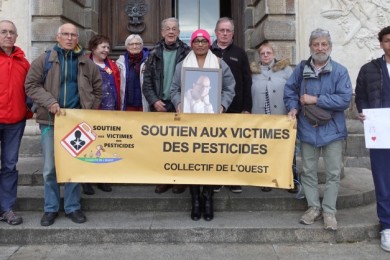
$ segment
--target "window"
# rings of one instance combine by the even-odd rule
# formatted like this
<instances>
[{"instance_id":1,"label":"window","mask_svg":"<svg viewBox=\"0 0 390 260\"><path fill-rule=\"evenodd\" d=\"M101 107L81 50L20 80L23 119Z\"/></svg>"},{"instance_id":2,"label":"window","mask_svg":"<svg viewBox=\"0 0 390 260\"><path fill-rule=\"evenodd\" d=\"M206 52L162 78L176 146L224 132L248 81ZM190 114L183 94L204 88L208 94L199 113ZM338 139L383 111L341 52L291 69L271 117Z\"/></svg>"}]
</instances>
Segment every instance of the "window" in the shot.
<instances>
[{"instance_id":1,"label":"window","mask_svg":"<svg viewBox=\"0 0 390 260\"><path fill-rule=\"evenodd\" d=\"M209 32L211 37L212 41L215 40L215 35L214 31L215 25L217 21L220 17L220 0L176 0L176 16L179 20L180 24L180 39L188 44L190 40L192 32L199 28L204 29Z\"/></svg>"}]
</instances>

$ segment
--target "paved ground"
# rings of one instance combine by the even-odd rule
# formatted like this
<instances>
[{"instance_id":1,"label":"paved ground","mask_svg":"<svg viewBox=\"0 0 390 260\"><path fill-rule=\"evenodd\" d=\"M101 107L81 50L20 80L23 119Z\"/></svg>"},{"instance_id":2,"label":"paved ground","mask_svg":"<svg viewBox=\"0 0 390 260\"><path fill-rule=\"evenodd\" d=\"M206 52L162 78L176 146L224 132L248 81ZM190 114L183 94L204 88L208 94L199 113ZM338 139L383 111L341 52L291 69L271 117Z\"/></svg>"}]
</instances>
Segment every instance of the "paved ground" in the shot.
<instances>
[{"instance_id":1,"label":"paved ground","mask_svg":"<svg viewBox=\"0 0 390 260\"><path fill-rule=\"evenodd\" d=\"M188 244L155 244L135 243L122 245L114 244L63 245L52 245L0 246L0 260L35 259L33 260L46 259L56 259L54 260L71 259L73 260L82 259L86 260L91 259L133 259L165 259L169 260L180 259L200 259L204 260L211 259L215 260L220 259L226 260L233 259L239 259L243 260L252 259L287 259L291 260L296 259L352 259L356 260L363 259L390 259L390 253L383 251L379 245L379 240L374 240L355 243L329 244L325 243L285 244L208 244L204 243Z\"/></svg>"}]
</instances>

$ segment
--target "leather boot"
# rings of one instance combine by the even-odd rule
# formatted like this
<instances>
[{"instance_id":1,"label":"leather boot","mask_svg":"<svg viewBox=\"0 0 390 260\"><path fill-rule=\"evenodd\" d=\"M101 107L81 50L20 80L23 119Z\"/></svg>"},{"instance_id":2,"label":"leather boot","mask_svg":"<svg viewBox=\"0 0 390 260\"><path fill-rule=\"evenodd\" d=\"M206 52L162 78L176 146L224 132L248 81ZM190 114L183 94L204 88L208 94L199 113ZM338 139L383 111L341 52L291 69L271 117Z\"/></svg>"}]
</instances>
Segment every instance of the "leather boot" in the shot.
<instances>
[{"instance_id":1,"label":"leather boot","mask_svg":"<svg viewBox=\"0 0 390 260\"><path fill-rule=\"evenodd\" d=\"M191 219L195 221L199 220L201 217L201 205L200 190L200 186L196 185L191 185L190 188L190 190L192 202Z\"/></svg>"},{"instance_id":2,"label":"leather boot","mask_svg":"<svg viewBox=\"0 0 390 260\"><path fill-rule=\"evenodd\" d=\"M112 190L111 185L106 183L98 183L97 186L99 189L105 192L111 192Z\"/></svg>"},{"instance_id":3,"label":"leather boot","mask_svg":"<svg viewBox=\"0 0 390 260\"><path fill-rule=\"evenodd\" d=\"M184 192L186 188L186 185L173 185L172 190L173 193L175 194L179 194Z\"/></svg>"},{"instance_id":4,"label":"leather boot","mask_svg":"<svg viewBox=\"0 0 390 260\"><path fill-rule=\"evenodd\" d=\"M203 195L204 211L203 216L204 220L209 221L211 221L212 220L214 216L213 201L213 186L204 186L203 189Z\"/></svg>"},{"instance_id":5,"label":"leather boot","mask_svg":"<svg viewBox=\"0 0 390 260\"><path fill-rule=\"evenodd\" d=\"M160 185L156 185L155 189L155 193L163 193L165 192L172 187L172 185L164 184L158 184Z\"/></svg>"},{"instance_id":6,"label":"leather boot","mask_svg":"<svg viewBox=\"0 0 390 260\"><path fill-rule=\"evenodd\" d=\"M92 186L92 184L88 183L83 183L81 184L83 191L83 193L87 195L91 195L95 194L95 192Z\"/></svg>"}]
</instances>

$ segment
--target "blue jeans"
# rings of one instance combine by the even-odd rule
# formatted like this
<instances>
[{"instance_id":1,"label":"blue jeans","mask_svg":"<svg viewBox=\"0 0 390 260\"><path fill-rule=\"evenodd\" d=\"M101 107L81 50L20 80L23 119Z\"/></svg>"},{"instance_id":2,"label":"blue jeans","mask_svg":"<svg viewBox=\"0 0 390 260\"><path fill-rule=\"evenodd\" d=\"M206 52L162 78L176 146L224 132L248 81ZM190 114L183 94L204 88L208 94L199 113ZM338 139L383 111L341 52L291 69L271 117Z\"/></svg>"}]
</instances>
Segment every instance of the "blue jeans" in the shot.
<instances>
[{"instance_id":1,"label":"blue jeans","mask_svg":"<svg viewBox=\"0 0 390 260\"><path fill-rule=\"evenodd\" d=\"M16 165L18 161L19 151L21 141L24 131L26 122L27 121L23 120L19 122L14 124L0 124L1 159L0 186L0 212L10 211L14 205L16 200L17 194L18 171L16 169Z\"/></svg>"},{"instance_id":2,"label":"blue jeans","mask_svg":"<svg viewBox=\"0 0 390 260\"><path fill-rule=\"evenodd\" d=\"M60 205L60 187L58 183L57 184L54 156L54 126L44 125L46 124L40 124L41 136L41 141L44 164L43 167L44 189L44 212L58 212ZM64 186L64 209L67 214L80 209L80 183L66 183Z\"/></svg>"}]
</instances>

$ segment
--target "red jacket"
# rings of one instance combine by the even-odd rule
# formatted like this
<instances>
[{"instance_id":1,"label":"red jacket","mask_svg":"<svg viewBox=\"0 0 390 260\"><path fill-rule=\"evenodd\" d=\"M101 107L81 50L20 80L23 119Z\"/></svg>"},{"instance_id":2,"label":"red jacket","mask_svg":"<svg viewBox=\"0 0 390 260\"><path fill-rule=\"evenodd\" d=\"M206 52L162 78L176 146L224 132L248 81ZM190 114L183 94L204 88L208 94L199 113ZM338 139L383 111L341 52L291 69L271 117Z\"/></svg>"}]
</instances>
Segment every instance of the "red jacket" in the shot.
<instances>
[{"instance_id":1,"label":"red jacket","mask_svg":"<svg viewBox=\"0 0 390 260\"><path fill-rule=\"evenodd\" d=\"M16 123L27 117L26 97L24 85L26 76L30 65L26 58L24 53L20 48L15 46L14 50L9 57L3 50L0 50L0 124L9 124Z\"/></svg>"}]
</instances>

